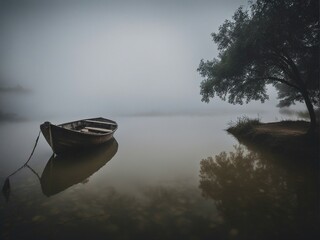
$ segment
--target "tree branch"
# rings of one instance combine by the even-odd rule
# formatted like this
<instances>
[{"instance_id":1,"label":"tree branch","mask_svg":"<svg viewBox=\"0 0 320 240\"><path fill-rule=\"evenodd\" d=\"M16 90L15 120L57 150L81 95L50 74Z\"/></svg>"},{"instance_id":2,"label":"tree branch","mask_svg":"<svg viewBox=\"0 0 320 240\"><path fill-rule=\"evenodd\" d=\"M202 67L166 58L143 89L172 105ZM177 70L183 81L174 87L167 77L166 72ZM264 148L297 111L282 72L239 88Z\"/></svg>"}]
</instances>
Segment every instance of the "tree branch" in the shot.
<instances>
[{"instance_id":1,"label":"tree branch","mask_svg":"<svg viewBox=\"0 0 320 240\"><path fill-rule=\"evenodd\" d=\"M279 78L275 77L267 76L266 79L267 79L279 82L287 85L291 87L297 89L295 90L301 91L301 89L297 86L284 79Z\"/></svg>"},{"instance_id":2,"label":"tree branch","mask_svg":"<svg viewBox=\"0 0 320 240\"><path fill-rule=\"evenodd\" d=\"M275 56L278 56L280 60L287 64L289 68L288 69L289 72L288 73L292 80L296 82L299 85L300 89L300 90L304 88L305 88L305 86L301 78L300 73L296 65L292 59L287 53L282 50L282 54L280 54L280 51L273 51ZM291 75L292 73L292 76L290 76Z\"/></svg>"},{"instance_id":3,"label":"tree branch","mask_svg":"<svg viewBox=\"0 0 320 240\"><path fill-rule=\"evenodd\" d=\"M262 80L270 80L282 83L287 85L299 91L300 93L301 89L297 86L284 79L270 76L266 76L266 77L255 78L253 79Z\"/></svg>"},{"instance_id":4,"label":"tree branch","mask_svg":"<svg viewBox=\"0 0 320 240\"><path fill-rule=\"evenodd\" d=\"M301 88L298 86L294 84L293 84L286 80L282 78L272 77L274 76L267 76L263 77L257 77L252 79L263 80L270 80L282 83L287 85L299 91L301 91ZM250 69L251 72L255 72L257 73L259 72L253 69Z\"/></svg>"}]
</instances>

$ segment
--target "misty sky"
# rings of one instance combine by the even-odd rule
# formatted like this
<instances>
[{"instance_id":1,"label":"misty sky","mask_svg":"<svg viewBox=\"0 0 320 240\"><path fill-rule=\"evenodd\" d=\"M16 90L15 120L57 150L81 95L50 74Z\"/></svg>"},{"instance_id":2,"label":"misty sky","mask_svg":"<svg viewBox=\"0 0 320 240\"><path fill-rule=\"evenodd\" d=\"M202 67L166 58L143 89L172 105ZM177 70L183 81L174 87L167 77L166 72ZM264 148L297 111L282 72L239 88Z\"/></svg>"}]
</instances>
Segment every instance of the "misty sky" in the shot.
<instances>
[{"instance_id":1,"label":"misty sky","mask_svg":"<svg viewBox=\"0 0 320 240\"><path fill-rule=\"evenodd\" d=\"M248 7L247 0L177 1L110 1L106 0L70 1L31 1L0 0L0 30L1 34L0 45L0 111L14 113L31 118L35 117L42 118L53 116L77 116L85 117L141 114L146 113L193 113L214 112L226 110L249 109L261 109L260 103L254 103L244 107L234 106L216 99L209 104L202 103L199 88L201 78L196 70L201 59L211 59L217 56L217 49L210 36L211 32L216 32L225 19L230 19L234 12L239 6ZM266 107L274 107L276 103L273 99L262 106ZM21 88L26 91L13 91ZM274 100L275 94L271 91Z\"/></svg>"}]
</instances>

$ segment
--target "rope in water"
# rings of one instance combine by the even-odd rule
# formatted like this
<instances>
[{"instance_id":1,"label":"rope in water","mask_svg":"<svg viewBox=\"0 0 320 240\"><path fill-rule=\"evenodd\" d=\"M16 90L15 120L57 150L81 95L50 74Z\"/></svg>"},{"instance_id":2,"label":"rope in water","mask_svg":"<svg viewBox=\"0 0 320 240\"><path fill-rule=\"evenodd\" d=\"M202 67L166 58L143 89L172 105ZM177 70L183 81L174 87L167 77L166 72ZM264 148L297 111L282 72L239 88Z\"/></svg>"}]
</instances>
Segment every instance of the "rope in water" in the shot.
<instances>
[{"instance_id":1,"label":"rope in water","mask_svg":"<svg viewBox=\"0 0 320 240\"><path fill-rule=\"evenodd\" d=\"M32 156L33 156L35 149L38 143L39 138L41 133L41 129L38 134L37 138L35 142L35 144L29 157L27 161L19 168L7 177L8 178L13 175L19 171L23 168L27 166L28 162L30 161Z\"/></svg>"},{"instance_id":2,"label":"rope in water","mask_svg":"<svg viewBox=\"0 0 320 240\"><path fill-rule=\"evenodd\" d=\"M33 172L36 174L39 179L39 175L28 165L28 163L33 155L36 147L37 146L41 131L41 129L38 134L37 138L35 142L35 144L29 157L25 163L19 168L8 176L5 180L2 190L2 192L7 202L8 202L10 194L10 183L9 178L25 167L27 167Z\"/></svg>"}]
</instances>

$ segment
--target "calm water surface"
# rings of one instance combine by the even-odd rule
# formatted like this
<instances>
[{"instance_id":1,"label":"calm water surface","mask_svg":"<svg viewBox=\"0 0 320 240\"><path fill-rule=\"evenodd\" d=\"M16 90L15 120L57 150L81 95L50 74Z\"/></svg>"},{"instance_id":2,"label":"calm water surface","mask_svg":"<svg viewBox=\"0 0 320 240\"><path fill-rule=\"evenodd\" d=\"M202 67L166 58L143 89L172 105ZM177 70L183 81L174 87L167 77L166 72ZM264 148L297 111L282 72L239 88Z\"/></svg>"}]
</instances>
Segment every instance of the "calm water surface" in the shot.
<instances>
[{"instance_id":1,"label":"calm water surface","mask_svg":"<svg viewBox=\"0 0 320 240\"><path fill-rule=\"evenodd\" d=\"M114 140L92 152L79 153L66 157L52 156L52 152L42 136L29 164L30 168L24 168L10 178L11 191L7 201L3 194L0 198L0 239L73 239L77 238L88 239L262 239L310 239L318 233L319 215L318 168L296 166L287 159L281 159L271 153L258 151L242 145L233 137L224 131L229 121L237 118L233 116L207 116L205 117L123 117L115 119L119 125ZM2 186L7 176L23 164L31 152L41 122L8 123L0 126L1 151L0 178ZM57 123L71 120L67 119L62 121L51 121Z\"/></svg>"}]
</instances>

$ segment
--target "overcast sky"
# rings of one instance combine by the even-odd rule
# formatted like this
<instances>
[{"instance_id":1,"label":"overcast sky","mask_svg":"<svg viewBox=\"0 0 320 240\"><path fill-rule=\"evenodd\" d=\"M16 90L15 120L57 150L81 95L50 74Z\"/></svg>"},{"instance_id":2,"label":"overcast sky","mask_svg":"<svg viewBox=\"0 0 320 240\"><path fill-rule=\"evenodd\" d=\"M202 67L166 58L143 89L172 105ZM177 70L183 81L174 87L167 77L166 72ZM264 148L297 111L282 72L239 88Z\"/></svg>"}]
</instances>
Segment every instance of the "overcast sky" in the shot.
<instances>
[{"instance_id":1,"label":"overcast sky","mask_svg":"<svg viewBox=\"0 0 320 240\"><path fill-rule=\"evenodd\" d=\"M192 112L196 113L236 108L215 98L209 105L201 102L199 91L201 78L196 70L201 59L211 59L217 56L217 49L210 36L211 32L216 32L225 19L230 19L236 9L241 5L248 8L247 0L220 0L142 1L110 1L106 0L70 1L31 1L0 0L0 86L2 90L0 94L0 112L14 112L27 117L36 116L40 118L60 115L87 116L127 115L145 113ZM262 107L258 103L246 106L253 109ZM265 105L275 106L274 102ZM13 91L21 89L26 91Z\"/></svg>"}]
</instances>

